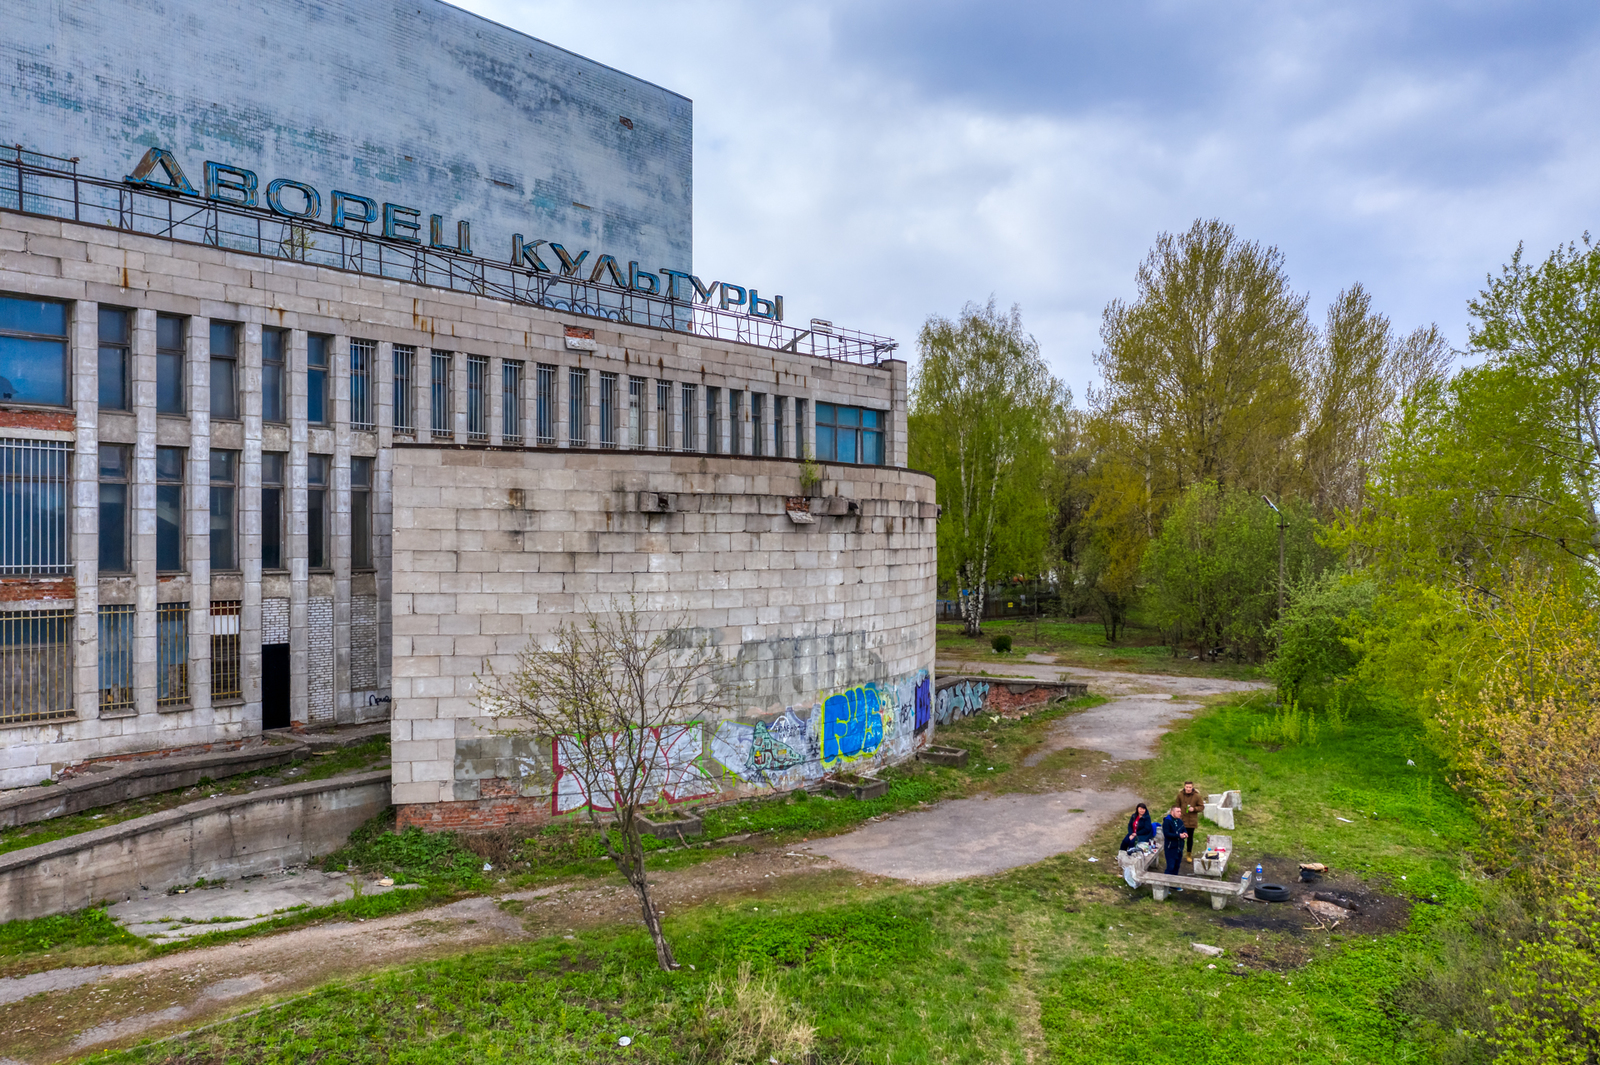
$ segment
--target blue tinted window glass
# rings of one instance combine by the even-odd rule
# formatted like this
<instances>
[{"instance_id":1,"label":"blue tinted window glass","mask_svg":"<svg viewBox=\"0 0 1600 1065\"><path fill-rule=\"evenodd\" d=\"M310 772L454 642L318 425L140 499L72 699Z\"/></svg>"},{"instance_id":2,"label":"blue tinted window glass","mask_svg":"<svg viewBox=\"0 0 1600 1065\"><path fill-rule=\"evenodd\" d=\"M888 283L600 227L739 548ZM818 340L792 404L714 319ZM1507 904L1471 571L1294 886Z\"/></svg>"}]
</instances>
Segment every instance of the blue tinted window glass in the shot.
<instances>
[{"instance_id":1,"label":"blue tinted window glass","mask_svg":"<svg viewBox=\"0 0 1600 1065\"><path fill-rule=\"evenodd\" d=\"M835 449L835 431L833 427L819 423L816 428L817 458L824 461L832 461L836 460Z\"/></svg>"},{"instance_id":2,"label":"blue tinted window glass","mask_svg":"<svg viewBox=\"0 0 1600 1065\"><path fill-rule=\"evenodd\" d=\"M865 464L879 465L883 464L883 434L878 431L867 430L862 433L862 443L863 453L861 461Z\"/></svg>"},{"instance_id":3,"label":"blue tinted window glass","mask_svg":"<svg viewBox=\"0 0 1600 1065\"><path fill-rule=\"evenodd\" d=\"M833 404L818 403L816 407L816 424L821 425L827 424L830 425L835 423L835 409Z\"/></svg>"},{"instance_id":4,"label":"blue tinted window glass","mask_svg":"<svg viewBox=\"0 0 1600 1065\"><path fill-rule=\"evenodd\" d=\"M843 463L857 463L857 433L852 429L839 428L836 432L836 461Z\"/></svg>"},{"instance_id":5,"label":"blue tinted window glass","mask_svg":"<svg viewBox=\"0 0 1600 1065\"><path fill-rule=\"evenodd\" d=\"M0 330L4 330L64 337L66 333L66 308L64 304L46 301L10 298L0 298Z\"/></svg>"},{"instance_id":6,"label":"blue tinted window glass","mask_svg":"<svg viewBox=\"0 0 1600 1065\"><path fill-rule=\"evenodd\" d=\"M860 424L860 408L841 406L837 408L836 424L841 427L849 426L853 427Z\"/></svg>"},{"instance_id":7,"label":"blue tinted window glass","mask_svg":"<svg viewBox=\"0 0 1600 1065\"><path fill-rule=\"evenodd\" d=\"M861 423L864 428L879 428L880 424L880 412L873 410L861 409Z\"/></svg>"},{"instance_id":8,"label":"blue tinted window glass","mask_svg":"<svg viewBox=\"0 0 1600 1065\"><path fill-rule=\"evenodd\" d=\"M65 341L24 338L0 335L0 399L34 403L64 405L66 401Z\"/></svg>"},{"instance_id":9,"label":"blue tinted window glass","mask_svg":"<svg viewBox=\"0 0 1600 1065\"><path fill-rule=\"evenodd\" d=\"M159 316L157 320L157 346L161 348L176 349L180 350L184 347L183 330L183 319L175 317Z\"/></svg>"}]
</instances>

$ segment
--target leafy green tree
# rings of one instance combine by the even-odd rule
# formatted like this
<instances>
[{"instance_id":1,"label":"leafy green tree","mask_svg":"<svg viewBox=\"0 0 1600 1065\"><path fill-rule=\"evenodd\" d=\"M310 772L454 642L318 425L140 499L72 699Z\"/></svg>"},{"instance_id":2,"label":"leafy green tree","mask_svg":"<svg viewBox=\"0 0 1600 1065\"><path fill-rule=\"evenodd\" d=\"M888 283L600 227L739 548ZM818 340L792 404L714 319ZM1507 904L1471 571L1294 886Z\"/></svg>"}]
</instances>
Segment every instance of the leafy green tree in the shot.
<instances>
[{"instance_id":1,"label":"leafy green tree","mask_svg":"<svg viewBox=\"0 0 1600 1065\"><path fill-rule=\"evenodd\" d=\"M988 584L998 576L1038 572L1045 562L1051 527L1053 462L1052 447L1071 396L1046 368L1035 340L1024 331L1018 308L999 314L992 299L986 306L967 305L957 321L931 316L919 335L920 361L912 384L909 435L910 465L935 475L942 513L938 528L939 578L954 581L969 593L962 597L964 628L969 636L979 636Z\"/></svg>"},{"instance_id":2,"label":"leafy green tree","mask_svg":"<svg viewBox=\"0 0 1600 1065\"><path fill-rule=\"evenodd\" d=\"M1366 575L1346 575L1329 570L1302 581L1292 590L1284 613L1274 628L1274 654L1265 669L1285 694L1298 694L1307 686L1333 682L1350 675L1360 662L1353 638L1372 611L1377 590L1374 582Z\"/></svg>"},{"instance_id":3,"label":"leafy green tree","mask_svg":"<svg viewBox=\"0 0 1600 1065\"><path fill-rule=\"evenodd\" d=\"M1256 495L1206 482L1189 488L1146 551L1144 569L1149 607L1157 623L1170 633L1174 647L1187 640L1204 650L1225 647L1237 658L1257 659L1266 647L1277 609L1278 553L1277 515ZM1297 583L1320 573L1335 561L1334 553L1318 544L1318 524L1304 500L1286 500L1279 504L1286 519L1286 579Z\"/></svg>"}]
</instances>

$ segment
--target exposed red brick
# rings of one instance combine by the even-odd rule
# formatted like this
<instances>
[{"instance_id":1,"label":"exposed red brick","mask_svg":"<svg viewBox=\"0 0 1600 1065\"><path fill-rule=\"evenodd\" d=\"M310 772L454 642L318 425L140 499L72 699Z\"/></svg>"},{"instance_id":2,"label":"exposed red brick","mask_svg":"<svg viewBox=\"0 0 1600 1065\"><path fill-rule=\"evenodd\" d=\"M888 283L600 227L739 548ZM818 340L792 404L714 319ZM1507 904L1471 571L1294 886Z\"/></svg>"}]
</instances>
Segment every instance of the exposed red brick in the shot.
<instances>
[{"instance_id":1,"label":"exposed red brick","mask_svg":"<svg viewBox=\"0 0 1600 1065\"><path fill-rule=\"evenodd\" d=\"M70 577L51 578L47 577L0 577L0 602L15 602L33 600L74 600L76 593L75 579Z\"/></svg>"},{"instance_id":2,"label":"exposed red brick","mask_svg":"<svg viewBox=\"0 0 1600 1065\"><path fill-rule=\"evenodd\" d=\"M565 328L565 335L572 338L591 339L595 339L595 329L568 325Z\"/></svg>"},{"instance_id":3,"label":"exposed red brick","mask_svg":"<svg viewBox=\"0 0 1600 1065\"><path fill-rule=\"evenodd\" d=\"M488 778L480 781L480 794L485 798L504 798L519 797L521 790L520 781L501 778Z\"/></svg>"},{"instance_id":4,"label":"exposed red brick","mask_svg":"<svg viewBox=\"0 0 1600 1065\"><path fill-rule=\"evenodd\" d=\"M509 826L540 826L555 819L549 798L508 797L463 801L398 805L396 812L396 830L402 830L414 826L430 831L473 830L501 828Z\"/></svg>"},{"instance_id":5,"label":"exposed red brick","mask_svg":"<svg viewBox=\"0 0 1600 1065\"><path fill-rule=\"evenodd\" d=\"M241 739L158 749L99 757L62 769L57 775L58 779L68 779L88 770L92 766L99 764L111 764L186 756L208 753L240 750L249 741Z\"/></svg>"},{"instance_id":6,"label":"exposed red brick","mask_svg":"<svg viewBox=\"0 0 1600 1065\"><path fill-rule=\"evenodd\" d=\"M71 412L43 411L28 409L14 409L0 408L0 428L27 428L47 430L62 430L71 431L75 429L75 418Z\"/></svg>"}]
</instances>

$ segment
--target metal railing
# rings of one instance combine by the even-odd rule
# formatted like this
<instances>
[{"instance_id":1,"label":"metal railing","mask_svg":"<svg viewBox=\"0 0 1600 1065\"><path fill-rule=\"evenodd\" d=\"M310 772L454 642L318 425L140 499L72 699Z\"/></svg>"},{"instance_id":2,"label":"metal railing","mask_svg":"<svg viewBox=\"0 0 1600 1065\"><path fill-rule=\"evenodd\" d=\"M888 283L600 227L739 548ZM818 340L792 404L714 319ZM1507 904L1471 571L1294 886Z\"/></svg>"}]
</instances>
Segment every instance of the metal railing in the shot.
<instances>
[{"instance_id":1,"label":"metal railing","mask_svg":"<svg viewBox=\"0 0 1600 1065\"><path fill-rule=\"evenodd\" d=\"M553 273L541 272L448 250L384 238L367 230L378 223L351 223L344 229L313 219L291 219L268 210L134 186L116 180L78 174L77 161L30 152L19 146L0 146L0 209L77 221L183 242L229 249L474 294L557 311L834 360L874 365L890 357L898 345L893 339L819 323L802 330L770 318Z\"/></svg>"},{"instance_id":2,"label":"metal railing","mask_svg":"<svg viewBox=\"0 0 1600 1065\"><path fill-rule=\"evenodd\" d=\"M158 603L157 608L157 702L158 708L181 707L189 703L189 605L185 603Z\"/></svg>"},{"instance_id":3,"label":"metal railing","mask_svg":"<svg viewBox=\"0 0 1600 1065\"><path fill-rule=\"evenodd\" d=\"M71 445L65 442L0 438L0 575L60 575L72 571L67 542L68 484Z\"/></svg>"},{"instance_id":4,"label":"metal railing","mask_svg":"<svg viewBox=\"0 0 1600 1065\"><path fill-rule=\"evenodd\" d=\"M131 713L135 710L133 651L136 607L130 603L98 606L100 712L104 716Z\"/></svg>"},{"instance_id":5,"label":"metal railing","mask_svg":"<svg viewBox=\"0 0 1600 1065\"><path fill-rule=\"evenodd\" d=\"M214 601L210 605L211 639L211 685L213 702L243 699L240 628L242 602L238 601Z\"/></svg>"},{"instance_id":6,"label":"metal railing","mask_svg":"<svg viewBox=\"0 0 1600 1065\"><path fill-rule=\"evenodd\" d=\"M73 716L72 649L73 610L69 609L0 611L0 724L17 724L53 720Z\"/></svg>"}]
</instances>

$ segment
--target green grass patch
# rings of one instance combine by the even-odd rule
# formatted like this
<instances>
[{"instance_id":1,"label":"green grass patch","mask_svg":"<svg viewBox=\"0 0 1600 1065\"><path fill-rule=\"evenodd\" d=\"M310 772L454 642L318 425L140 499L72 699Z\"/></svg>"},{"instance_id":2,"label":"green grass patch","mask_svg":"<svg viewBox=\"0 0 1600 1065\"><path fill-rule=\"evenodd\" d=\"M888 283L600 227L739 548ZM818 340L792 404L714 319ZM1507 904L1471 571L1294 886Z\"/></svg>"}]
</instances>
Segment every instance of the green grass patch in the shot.
<instances>
[{"instance_id":1,"label":"green grass patch","mask_svg":"<svg viewBox=\"0 0 1600 1065\"><path fill-rule=\"evenodd\" d=\"M977 639L966 637L959 622L940 622L936 627L936 652L939 657L981 664L1015 662L1030 654L1052 655L1057 663L1092 668L1178 675L1213 676L1249 680L1261 676L1257 665L1191 659L1194 653L1187 649L1173 649L1156 629L1131 624L1116 643L1107 642L1100 624L1042 619L1002 619L983 622L983 635ZM1011 648L1002 654L992 646L993 639L1003 636L1011 638Z\"/></svg>"}]
</instances>

